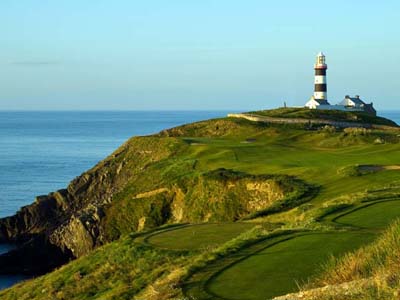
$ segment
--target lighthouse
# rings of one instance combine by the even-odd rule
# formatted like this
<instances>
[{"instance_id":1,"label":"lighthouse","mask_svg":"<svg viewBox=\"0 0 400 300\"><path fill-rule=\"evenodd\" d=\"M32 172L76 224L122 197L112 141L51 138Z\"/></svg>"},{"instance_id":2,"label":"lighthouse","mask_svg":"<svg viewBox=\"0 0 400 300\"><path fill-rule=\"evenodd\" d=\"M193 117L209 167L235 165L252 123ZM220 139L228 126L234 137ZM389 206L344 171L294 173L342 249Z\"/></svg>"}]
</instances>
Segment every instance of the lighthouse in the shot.
<instances>
[{"instance_id":1,"label":"lighthouse","mask_svg":"<svg viewBox=\"0 0 400 300\"><path fill-rule=\"evenodd\" d=\"M352 97L346 96L344 100L336 105L332 105L328 102L327 95L327 86L326 73L327 67L325 55L321 51L317 55L315 64L314 65L315 74L314 81L314 93L313 95L304 106L305 107L311 109L329 110L350 111L361 111L372 115L376 115L376 111L373 106L373 103L368 104L361 100L359 96Z\"/></svg>"},{"instance_id":2,"label":"lighthouse","mask_svg":"<svg viewBox=\"0 0 400 300\"><path fill-rule=\"evenodd\" d=\"M314 66L315 73L314 88L314 99L318 101L318 100L323 101L327 101L327 86L326 73L327 67L325 55L321 52L319 52L316 58L316 62Z\"/></svg>"}]
</instances>

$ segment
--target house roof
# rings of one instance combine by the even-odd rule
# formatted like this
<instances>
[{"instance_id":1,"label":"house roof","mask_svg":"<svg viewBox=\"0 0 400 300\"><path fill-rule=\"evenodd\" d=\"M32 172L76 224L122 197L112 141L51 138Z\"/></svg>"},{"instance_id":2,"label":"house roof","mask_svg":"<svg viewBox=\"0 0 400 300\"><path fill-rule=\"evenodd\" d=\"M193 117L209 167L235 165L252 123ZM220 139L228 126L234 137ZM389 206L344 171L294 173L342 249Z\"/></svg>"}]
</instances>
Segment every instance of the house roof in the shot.
<instances>
[{"instance_id":1,"label":"house roof","mask_svg":"<svg viewBox=\"0 0 400 300\"><path fill-rule=\"evenodd\" d=\"M349 99L354 103L357 105L361 105L365 104L365 102L361 100L362 99L356 97L352 98L353 97L347 97L347 99Z\"/></svg>"},{"instance_id":2,"label":"house roof","mask_svg":"<svg viewBox=\"0 0 400 300\"><path fill-rule=\"evenodd\" d=\"M321 105L330 105L328 101L327 100L315 99L313 99Z\"/></svg>"}]
</instances>

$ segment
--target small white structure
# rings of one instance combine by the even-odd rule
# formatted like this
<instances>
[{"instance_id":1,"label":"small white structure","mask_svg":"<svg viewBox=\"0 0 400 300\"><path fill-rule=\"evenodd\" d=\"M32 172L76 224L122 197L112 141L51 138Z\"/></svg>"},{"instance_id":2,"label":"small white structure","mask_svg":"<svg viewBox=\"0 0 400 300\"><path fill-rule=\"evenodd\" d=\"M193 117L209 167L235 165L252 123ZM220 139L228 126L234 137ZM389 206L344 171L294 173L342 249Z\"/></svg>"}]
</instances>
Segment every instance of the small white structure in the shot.
<instances>
[{"instance_id":1,"label":"small white structure","mask_svg":"<svg viewBox=\"0 0 400 300\"><path fill-rule=\"evenodd\" d=\"M348 95L346 95L344 100L339 103L339 105L342 105L347 107L360 108L364 107L365 103L360 99L359 95L357 95L353 98L352 98Z\"/></svg>"},{"instance_id":2,"label":"small white structure","mask_svg":"<svg viewBox=\"0 0 400 300\"><path fill-rule=\"evenodd\" d=\"M307 107L311 109L325 109L322 107L325 107L330 106L329 102L326 100L315 99L315 96L312 96L309 101L305 104L305 107Z\"/></svg>"},{"instance_id":3,"label":"small white structure","mask_svg":"<svg viewBox=\"0 0 400 300\"><path fill-rule=\"evenodd\" d=\"M357 111L364 111L374 115L376 115L376 111L373 107L373 103L368 104L361 100L359 95L354 96L356 97L351 97L347 94L344 99L337 105L344 106L346 110Z\"/></svg>"}]
</instances>

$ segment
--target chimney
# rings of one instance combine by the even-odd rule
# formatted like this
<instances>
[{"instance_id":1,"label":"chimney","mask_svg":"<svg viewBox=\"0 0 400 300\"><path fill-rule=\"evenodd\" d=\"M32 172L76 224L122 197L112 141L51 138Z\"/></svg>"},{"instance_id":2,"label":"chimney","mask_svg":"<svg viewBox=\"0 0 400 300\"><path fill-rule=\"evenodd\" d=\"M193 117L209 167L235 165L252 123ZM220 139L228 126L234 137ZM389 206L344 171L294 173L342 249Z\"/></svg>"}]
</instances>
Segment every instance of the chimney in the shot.
<instances>
[{"instance_id":1,"label":"chimney","mask_svg":"<svg viewBox=\"0 0 400 300\"><path fill-rule=\"evenodd\" d=\"M348 95L346 95L345 98L348 99L351 97Z\"/></svg>"},{"instance_id":2,"label":"chimney","mask_svg":"<svg viewBox=\"0 0 400 300\"><path fill-rule=\"evenodd\" d=\"M361 97L359 95L355 95L355 98L358 99Z\"/></svg>"}]
</instances>

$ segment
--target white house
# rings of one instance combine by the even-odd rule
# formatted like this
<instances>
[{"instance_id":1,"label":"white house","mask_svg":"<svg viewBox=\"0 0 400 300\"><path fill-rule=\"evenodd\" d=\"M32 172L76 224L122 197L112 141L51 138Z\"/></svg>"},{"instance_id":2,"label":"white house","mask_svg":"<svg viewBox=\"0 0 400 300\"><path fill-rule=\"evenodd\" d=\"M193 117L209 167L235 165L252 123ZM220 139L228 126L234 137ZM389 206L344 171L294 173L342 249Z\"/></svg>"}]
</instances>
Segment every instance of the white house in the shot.
<instances>
[{"instance_id":1,"label":"white house","mask_svg":"<svg viewBox=\"0 0 400 300\"><path fill-rule=\"evenodd\" d=\"M327 100L315 99L313 95L305 105L305 107L307 107L311 109L324 109L324 107L329 106L330 106L330 104Z\"/></svg>"},{"instance_id":2,"label":"white house","mask_svg":"<svg viewBox=\"0 0 400 300\"><path fill-rule=\"evenodd\" d=\"M347 109L345 110L364 111L368 113L376 115L376 111L373 106L373 103L368 104L361 100L359 95L354 96L356 97L351 97L347 94L344 99L338 105L344 106Z\"/></svg>"}]
</instances>

